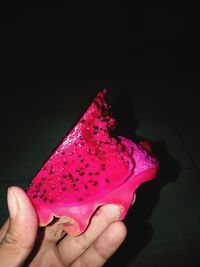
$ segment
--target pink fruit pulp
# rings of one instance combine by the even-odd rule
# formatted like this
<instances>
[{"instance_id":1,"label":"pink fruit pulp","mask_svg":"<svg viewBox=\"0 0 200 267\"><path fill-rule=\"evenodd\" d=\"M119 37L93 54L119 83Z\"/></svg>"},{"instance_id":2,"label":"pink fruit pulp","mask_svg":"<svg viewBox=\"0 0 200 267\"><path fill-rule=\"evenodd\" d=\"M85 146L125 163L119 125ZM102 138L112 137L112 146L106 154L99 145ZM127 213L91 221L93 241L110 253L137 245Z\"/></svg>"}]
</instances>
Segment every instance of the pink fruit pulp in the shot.
<instances>
[{"instance_id":1,"label":"pink fruit pulp","mask_svg":"<svg viewBox=\"0 0 200 267\"><path fill-rule=\"evenodd\" d=\"M38 172L27 189L27 193L34 206L38 216L40 226L46 226L52 221L54 217L68 219L77 225L76 230L68 230L68 234L80 235L86 229L93 214L98 207L107 204L116 204L121 207L122 213L119 219L124 219L133 200L134 192L140 184L155 177L158 170L158 161L149 153L140 146L129 140L124 137L119 137L116 139L110 136L110 132L115 126L115 121L108 112L108 107L104 99L105 90L99 93L91 105L78 122L72 129L69 134L65 136L62 142Z\"/></svg>"}]
</instances>

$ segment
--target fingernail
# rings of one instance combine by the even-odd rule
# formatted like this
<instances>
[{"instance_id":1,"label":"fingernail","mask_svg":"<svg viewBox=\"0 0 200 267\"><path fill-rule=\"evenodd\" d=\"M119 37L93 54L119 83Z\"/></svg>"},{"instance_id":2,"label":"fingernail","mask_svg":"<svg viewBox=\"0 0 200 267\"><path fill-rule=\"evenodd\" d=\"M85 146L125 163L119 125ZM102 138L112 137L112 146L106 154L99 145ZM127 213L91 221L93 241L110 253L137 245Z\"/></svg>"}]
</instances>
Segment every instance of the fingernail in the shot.
<instances>
[{"instance_id":1,"label":"fingernail","mask_svg":"<svg viewBox=\"0 0 200 267\"><path fill-rule=\"evenodd\" d=\"M135 204L136 198L136 193L134 193L133 198L131 205L133 206L134 202Z\"/></svg>"},{"instance_id":2,"label":"fingernail","mask_svg":"<svg viewBox=\"0 0 200 267\"><path fill-rule=\"evenodd\" d=\"M118 219L120 217L121 213L121 208L119 206L112 204L110 204L106 206L106 211L109 215L113 217L113 219Z\"/></svg>"},{"instance_id":3,"label":"fingernail","mask_svg":"<svg viewBox=\"0 0 200 267\"><path fill-rule=\"evenodd\" d=\"M7 196L8 200L8 206L10 217L14 219L15 217L16 219L17 213L17 198L12 190L12 187L10 187L9 189L8 187L8 192Z\"/></svg>"},{"instance_id":4,"label":"fingernail","mask_svg":"<svg viewBox=\"0 0 200 267\"><path fill-rule=\"evenodd\" d=\"M78 223L74 222L66 222L64 225L64 231L68 233L69 234L73 235L77 235L80 231L80 228Z\"/></svg>"}]
</instances>

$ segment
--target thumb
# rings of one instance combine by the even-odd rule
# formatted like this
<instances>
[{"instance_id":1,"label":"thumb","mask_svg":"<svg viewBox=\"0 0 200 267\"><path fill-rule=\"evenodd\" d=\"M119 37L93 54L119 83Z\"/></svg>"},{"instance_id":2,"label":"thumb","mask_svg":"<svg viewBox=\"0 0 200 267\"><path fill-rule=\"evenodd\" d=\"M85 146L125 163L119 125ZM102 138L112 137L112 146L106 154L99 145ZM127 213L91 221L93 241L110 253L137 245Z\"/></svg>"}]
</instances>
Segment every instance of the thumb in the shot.
<instances>
[{"instance_id":1,"label":"thumb","mask_svg":"<svg viewBox=\"0 0 200 267\"><path fill-rule=\"evenodd\" d=\"M37 226L38 228L37 217L35 211L32 205L25 192L21 188L17 187L10 187L8 190L7 198L10 217L9 220L9 226L4 238L0 244L0 258L2 267L11 267L9 266L15 267L20 266L28 256L33 248L37 233Z\"/></svg>"}]
</instances>

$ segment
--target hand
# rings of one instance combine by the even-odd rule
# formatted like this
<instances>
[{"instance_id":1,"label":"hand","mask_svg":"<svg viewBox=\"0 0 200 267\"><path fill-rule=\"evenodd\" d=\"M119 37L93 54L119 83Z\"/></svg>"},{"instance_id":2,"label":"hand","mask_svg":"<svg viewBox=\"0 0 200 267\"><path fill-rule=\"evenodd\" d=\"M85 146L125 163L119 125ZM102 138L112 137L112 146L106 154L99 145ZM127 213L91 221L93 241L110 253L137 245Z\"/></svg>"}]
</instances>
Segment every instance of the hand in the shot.
<instances>
[{"instance_id":1,"label":"hand","mask_svg":"<svg viewBox=\"0 0 200 267\"><path fill-rule=\"evenodd\" d=\"M64 221L60 219L44 228L38 228L37 216L31 203L24 191L18 187L11 187L8 191L8 205L10 216L8 220L0 230L0 257L1 267L18 267L22 266L39 267L51 267L49 266L60 267L69 266L73 267L84 266L93 267L102 266L117 249L123 241L126 235L126 230L125 226L122 222L117 220L120 214L119 207L112 205L107 205L100 208L93 217L87 230L81 235L76 237L68 235L64 232Z\"/></svg>"}]
</instances>

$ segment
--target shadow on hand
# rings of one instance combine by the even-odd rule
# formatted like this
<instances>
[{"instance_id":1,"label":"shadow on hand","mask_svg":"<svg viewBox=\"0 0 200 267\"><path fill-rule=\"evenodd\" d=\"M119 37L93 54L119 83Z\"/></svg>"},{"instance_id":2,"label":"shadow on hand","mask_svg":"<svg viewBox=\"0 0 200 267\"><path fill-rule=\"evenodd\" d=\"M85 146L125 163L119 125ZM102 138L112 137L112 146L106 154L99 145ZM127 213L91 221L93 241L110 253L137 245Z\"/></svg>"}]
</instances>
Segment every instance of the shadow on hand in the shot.
<instances>
[{"instance_id":1,"label":"shadow on hand","mask_svg":"<svg viewBox=\"0 0 200 267\"><path fill-rule=\"evenodd\" d=\"M28 258L27 258L22 266L22 267L26 267L29 266L34 259L38 253L42 245L44 238L45 233L45 229L44 227L40 227L38 228L38 232L37 236L36 241L32 250Z\"/></svg>"},{"instance_id":2,"label":"shadow on hand","mask_svg":"<svg viewBox=\"0 0 200 267\"><path fill-rule=\"evenodd\" d=\"M153 237L153 230L152 226L148 221L158 202L161 189L168 183L176 180L180 171L180 167L177 162L168 154L164 140L160 140L156 142L151 142L154 157L155 155L160 163L160 170L156 178L149 182L143 184L136 190L136 201L134 205L128 213L124 221L127 227L128 233L125 241L115 255L109 260L105 266L109 267L112 266L128 266L142 251L147 245ZM127 90L122 92L117 101L113 103L113 111L114 115L120 123L116 132L116 134L122 134L127 137L137 142L145 139L140 136L133 135L140 122L133 116L133 108L129 99L129 91Z\"/></svg>"}]
</instances>

